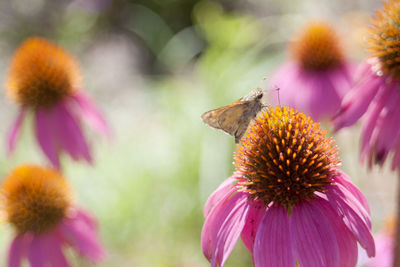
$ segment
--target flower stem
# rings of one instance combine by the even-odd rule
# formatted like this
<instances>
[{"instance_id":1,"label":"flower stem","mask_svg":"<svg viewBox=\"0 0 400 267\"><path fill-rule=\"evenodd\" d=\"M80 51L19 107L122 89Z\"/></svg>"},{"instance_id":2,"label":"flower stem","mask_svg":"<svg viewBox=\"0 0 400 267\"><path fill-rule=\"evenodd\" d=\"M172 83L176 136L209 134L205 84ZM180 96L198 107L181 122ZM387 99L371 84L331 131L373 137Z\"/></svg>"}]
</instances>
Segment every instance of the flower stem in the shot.
<instances>
[{"instance_id":1,"label":"flower stem","mask_svg":"<svg viewBox=\"0 0 400 267\"><path fill-rule=\"evenodd\" d=\"M397 204L396 202L397 207L396 218L395 237L394 256L393 263L393 267L395 267L400 266L400 172L398 173L397 190Z\"/></svg>"}]
</instances>

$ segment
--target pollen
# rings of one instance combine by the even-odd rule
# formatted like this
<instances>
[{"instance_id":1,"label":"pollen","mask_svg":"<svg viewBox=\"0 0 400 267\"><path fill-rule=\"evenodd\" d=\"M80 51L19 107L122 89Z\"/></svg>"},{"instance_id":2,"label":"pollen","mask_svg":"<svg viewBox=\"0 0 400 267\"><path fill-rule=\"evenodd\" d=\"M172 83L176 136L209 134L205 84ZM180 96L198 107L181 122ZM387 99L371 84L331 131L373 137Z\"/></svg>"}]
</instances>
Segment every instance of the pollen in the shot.
<instances>
[{"instance_id":1,"label":"pollen","mask_svg":"<svg viewBox=\"0 0 400 267\"><path fill-rule=\"evenodd\" d=\"M343 60L343 55L341 46L339 44L337 35L330 25L324 22L312 22L305 27L294 43L293 41L291 48L293 56L300 64L304 69L311 70L325 70L340 65Z\"/></svg>"},{"instance_id":2,"label":"pollen","mask_svg":"<svg viewBox=\"0 0 400 267\"><path fill-rule=\"evenodd\" d=\"M271 203L284 206L288 211L299 202L313 199L316 192L324 192L327 185L334 184L332 179L336 174L335 167L339 166L338 150L334 143L333 139L326 137L326 131L319 128L319 124L313 122L311 118L291 108L283 107L269 108L255 119L254 123L250 126L238 147L237 151L234 156L237 177L241 177L237 184L239 191L247 192L254 201L262 201L266 207Z\"/></svg>"},{"instance_id":3,"label":"pollen","mask_svg":"<svg viewBox=\"0 0 400 267\"><path fill-rule=\"evenodd\" d=\"M2 201L2 205L7 221L14 226L18 233L32 232L37 233L42 233L52 230L65 216L71 200L70 190L64 178L56 171L49 169L45 169L37 166L23 165L13 170L9 176L4 181L1 189Z\"/></svg>"},{"instance_id":4,"label":"pollen","mask_svg":"<svg viewBox=\"0 0 400 267\"><path fill-rule=\"evenodd\" d=\"M392 0L384 4L383 9L376 11L376 16L372 21L372 26L370 29L370 35L368 41L368 49L373 58L377 58L378 60L376 66L374 66L378 74L387 74L398 80L400 79L400 1Z\"/></svg>"},{"instance_id":5,"label":"pollen","mask_svg":"<svg viewBox=\"0 0 400 267\"><path fill-rule=\"evenodd\" d=\"M49 108L73 93L76 89L81 87L80 82L81 78L79 68L77 63L73 57L61 47L42 38L34 37L26 40L17 50L13 56L6 85L8 95L14 100L21 105L35 108L38 107L44 107Z\"/></svg>"}]
</instances>

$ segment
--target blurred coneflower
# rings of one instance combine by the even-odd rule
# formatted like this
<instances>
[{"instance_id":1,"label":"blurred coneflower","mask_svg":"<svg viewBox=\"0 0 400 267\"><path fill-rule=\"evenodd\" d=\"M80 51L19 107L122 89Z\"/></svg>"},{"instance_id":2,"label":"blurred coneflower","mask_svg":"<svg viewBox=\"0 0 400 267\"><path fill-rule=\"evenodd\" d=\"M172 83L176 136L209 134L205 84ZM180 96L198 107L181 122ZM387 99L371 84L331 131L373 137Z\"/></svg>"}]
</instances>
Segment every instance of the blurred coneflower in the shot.
<instances>
[{"instance_id":1,"label":"blurred coneflower","mask_svg":"<svg viewBox=\"0 0 400 267\"><path fill-rule=\"evenodd\" d=\"M24 258L28 259L32 267L56 266L61 267L69 266L62 248L66 245L71 246L83 256L94 262L100 261L105 253L97 237L97 226L95 221L86 213L71 204L71 193L65 179L56 171L35 166L24 165L17 168L4 180L1 189L1 203L2 213L7 221L15 228L16 235L10 247L8 262L8 267L20 267Z\"/></svg>"},{"instance_id":2,"label":"blurred coneflower","mask_svg":"<svg viewBox=\"0 0 400 267\"><path fill-rule=\"evenodd\" d=\"M64 149L74 160L85 159L88 163L92 161L91 154L81 128L80 121L85 120L101 133L108 134L108 128L103 118L86 95L81 89L81 79L78 64L70 54L60 47L44 39L35 37L27 39L18 49L13 57L7 82L8 95L20 106L19 114L8 135L8 151L12 152L18 139L22 123L28 111L33 111L35 119L35 128L37 141L45 154L54 166L60 168L59 153Z\"/></svg>"},{"instance_id":3,"label":"blurred coneflower","mask_svg":"<svg viewBox=\"0 0 400 267\"><path fill-rule=\"evenodd\" d=\"M361 144L362 148L361 157L362 161L368 160L369 168L375 162L382 165L387 157L390 151L393 151L392 169L400 169L400 57L400 1L390 1L384 4L383 10L376 12L376 17L370 30L370 35L368 46L371 55L359 68L355 80L355 86L343 99L341 110L334 120L334 123L337 130L354 124L364 115L362 130L362 137Z\"/></svg>"},{"instance_id":4,"label":"blurred coneflower","mask_svg":"<svg viewBox=\"0 0 400 267\"><path fill-rule=\"evenodd\" d=\"M271 101L275 104L290 106L311 116L313 120L330 119L339 111L341 100L351 87L352 83L352 66L345 58L341 47L339 43L338 37L330 25L324 22L313 22L306 25L301 34L291 45L292 58L280 66L271 78L271 84L280 88L280 104L278 97L271 97Z\"/></svg>"},{"instance_id":5,"label":"blurred coneflower","mask_svg":"<svg viewBox=\"0 0 400 267\"><path fill-rule=\"evenodd\" d=\"M228 178L209 198L205 206L204 213L206 219L202 232L202 245L203 253L213 266L222 266L228 257L240 235L244 243L252 255L255 266L262 267L327 266L354 267L357 261L357 241L366 250L369 258L375 255L375 246L371 231L371 225L367 200L359 190L350 181L347 175L336 168L340 163L332 138L326 138L326 131L321 130L318 123L314 123L310 117L286 107L267 110L254 121L243 138L234 157L236 170L232 177Z\"/></svg>"},{"instance_id":6,"label":"blurred coneflower","mask_svg":"<svg viewBox=\"0 0 400 267\"><path fill-rule=\"evenodd\" d=\"M392 216L386 219L384 229L375 236L376 246L376 257L370 260L368 267L393 267L393 258L394 242L395 220Z\"/></svg>"}]
</instances>

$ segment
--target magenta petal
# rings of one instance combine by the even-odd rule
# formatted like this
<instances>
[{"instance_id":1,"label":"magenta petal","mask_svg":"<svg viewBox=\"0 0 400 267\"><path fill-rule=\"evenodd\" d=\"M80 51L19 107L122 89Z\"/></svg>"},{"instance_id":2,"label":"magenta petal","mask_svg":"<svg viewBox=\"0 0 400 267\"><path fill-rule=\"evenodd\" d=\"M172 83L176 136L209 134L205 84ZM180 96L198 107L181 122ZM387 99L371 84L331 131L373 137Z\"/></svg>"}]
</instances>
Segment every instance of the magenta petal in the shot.
<instances>
[{"instance_id":1,"label":"magenta petal","mask_svg":"<svg viewBox=\"0 0 400 267\"><path fill-rule=\"evenodd\" d=\"M365 113L373 98L375 97L378 90L383 82L380 77L378 77L373 73L371 72L368 77L364 78L364 80L346 94L342 102L342 107L340 113L334 118L334 122L336 130L340 129L340 128L349 126L353 124Z\"/></svg>"},{"instance_id":2,"label":"magenta petal","mask_svg":"<svg viewBox=\"0 0 400 267\"><path fill-rule=\"evenodd\" d=\"M274 206L267 209L259 225L254 245L254 262L256 267L296 267L296 262L293 253L291 234L289 230L289 219L286 210L282 207L276 207Z\"/></svg>"},{"instance_id":3,"label":"magenta petal","mask_svg":"<svg viewBox=\"0 0 400 267\"><path fill-rule=\"evenodd\" d=\"M343 222L341 217L335 212L327 201L321 198L317 198L314 202L317 206L318 205L322 212L329 222L337 241L338 246L339 250L339 267L352 267L356 266L358 255L357 241L352 234L348 229Z\"/></svg>"},{"instance_id":4,"label":"magenta petal","mask_svg":"<svg viewBox=\"0 0 400 267\"><path fill-rule=\"evenodd\" d=\"M94 262L98 262L103 258L105 253L98 239L97 234L96 224L94 220L87 215L81 211L77 211L74 217L66 219L60 225L59 229L65 241L78 250L80 254L81 254L89 259Z\"/></svg>"},{"instance_id":5,"label":"magenta petal","mask_svg":"<svg viewBox=\"0 0 400 267\"><path fill-rule=\"evenodd\" d=\"M21 126L26 114L26 110L25 108L21 108L15 121L10 129L7 139L8 151L6 151L10 154L14 151L16 142L20 134Z\"/></svg>"},{"instance_id":6,"label":"magenta petal","mask_svg":"<svg viewBox=\"0 0 400 267\"><path fill-rule=\"evenodd\" d=\"M376 257L372 258L367 266L372 267L393 267L394 240L393 238L390 234L386 233L380 233L375 237L376 245Z\"/></svg>"},{"instance_id":7,"label":"magenta petal","mask_svg":"<svg viewBox=\"0 0 400 267\"><path fill-rule=\"evenodd\" d=\"M320 208L312 202L303 202L296 205L293 209L292 215L289 217L290 228L296 252L295 256L298 261L300 266L315 267L339 267L339 250L335 234L328 220Z\"/></svg>"},{"instance_id":8,"label":"magenta petal","mask_svg":"<svg viewBox=\"0 0 400 267\"><path fill-rule=\"evenodd\" d=\"M53 117L51 113L48 113L46 109L42 109L38 108L35 113L35 130L37 139L40 146L47 157L50 161L56 168L60 167L58 155L58 150L55 133L54 132Z\"/></svg>"},{"instance_id":9,"label":"magenta petal","mask_svg":"<svg viewBox=\"0 0 400 267\"><path fill-rule=\"evenodd\" d=\"M24 235L19 235L15 237L10 246L9 254L8 259L8 267L20 267L22 259L23 259L26 254L26 249L27 243L25 239L24 240Z\"/></svg>"},{"instance_id":10,"label":"magenta petal","mask_svg":"<svg viewBox=\"0 0 400 267\"><path fill-rule=\"evenodd\" d=\"M243 193L236 193L235 195L223 199L215 206L207 217L202 230L202 247L205 257L210 261L212 267L218 266L222 266L231 252L245 224L247 215L249 208L247 195Z\"/></svg>"},{"instance_id":11,"label":"magenta petal","mask_svg":"<svg viewBox=\"0 0 400 267\"><path fill-rule=\"evenodd\" d=\"M257 203L252 203L250 207L245 225L242 231L241 236L243 242L252 255L253 255L253 251L255 239L258 231L259 224L265 213L265 209L264 206L262 202L255 202Z\"/></svg>"},{"instance_id":12,"label":"magenta petal","mask_svg":"<svg viewBox=\"0 0 400 267\"><path fill-rule=\"evenodd\" d=\"M105 135L109 136L111 135L110 130L104 118L101 114L93 104L87 95L82 92L79 92L73 96L73 98L78 105L82 114L83 118L99 132Z\"/></svg>"},{"instance_id":13,"label":"magenta petal","mask_svg":"<svg viewBox=\"0 0 400 267\"><path fill-rule=\"evenodd\" d=\"M385 108L386 112L381 115L381 119L382 121L380 127L378 127L376 142L376 155L378 162L383 163L387 155L394 145L400 133L400 108L399 110L400 102L400 93L397 84L392 86L395 87L391 96L391 100L389 100Z\"/></svg>"},{"instance_id":14,"label":"magenta petal","mask_svg":"<svg viewBox=\"0 0 400 267\"><path fill-rule=\"evenodd\" d=\"M326 193L330 204L333 208L338 214L338 215L343 217L343 221L351 232L352 232L359 242L362 247L365 248L369 257L373 257L375 254L375 246L371 231L371 222L368 213L361 204L356 197L343 186L339 183L335 185L330 186Z\"/></svg>"},{"instance_id":15,"label":"magenta petal","mask_svg":"<svg viewBox=\"0 0 400 267\"><path fill-rule=\"evenodd\" d=\"M56 119L57 117L57 121L54 121L54 125L59 145L64 149L76 160L80 159L82 157L86 159L91 164L92 160L89 148L80 126L78 122L70 112L65 104L61 103L54 108L53 112Z\"/></svg>"},{"instance_id":16,"label":"magenta petal","mask_svg":"<svg viewBox=\"0 0 400 267\"><path fill-rule=\"evenodd\" d=\"M31 265L31 267L45 267L47 262L46 257L48 256L47 254L46 247L44 243L46 241L41 237L43 236L34 235L31 243L29 247L28 255L28 259Z\"/></svg>"},{"instance_id":17,"label":"magenta petal","mask_svg":"<svg viewBox=\"0 0 400 267\"><path fill-rule=\"evenodd\" d=\"M232 193L237 190L233 187L234 181L238 181L232 176L227 179L211 194L206 203L203 211L204 217L207 217L216 204L228 194L232 194Z\"/></svg>"},{"instance_id":18,"label":"magenta petal","mask_svg":"<svg viewBox=\"0 0 400 267\"><path fill-rule=\"evenodd\" d=\"M363 194L355 185L350 182L350 178L343 172L338 169L336 171L340 173L340 176L337 176L333 178L335 182L339 183L345 187L362 205L368 213L369 215L370 213L370 207L367 199Z\"/></svg>"},{"instance_id":19,"label":"magenta petal","mask_svg":"<svg viewBox=\"0 0 400 267\"><path fill-rule=\"evenodd\" d=\"M49 259L47 260L50 264L50 266L64 267L68 267L69 265L62 251L62 246L61 242L56 235L52 234L49 234L43 237L44 241L43 240L43 245L45 249L46 255Z\"/></svg>"}]
</instances>

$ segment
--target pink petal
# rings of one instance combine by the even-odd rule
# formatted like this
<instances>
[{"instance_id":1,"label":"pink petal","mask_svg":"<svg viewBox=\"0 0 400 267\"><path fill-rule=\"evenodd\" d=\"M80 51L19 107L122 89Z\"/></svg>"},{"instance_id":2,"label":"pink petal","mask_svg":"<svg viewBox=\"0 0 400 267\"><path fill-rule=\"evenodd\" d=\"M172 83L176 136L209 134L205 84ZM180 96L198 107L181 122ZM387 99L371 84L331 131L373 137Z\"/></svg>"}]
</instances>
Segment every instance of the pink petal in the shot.
<instances>
[{"instance_id":1,"label":"pink petal","mask_svg":"<svg viewBox=\"0 0 400 267\"><path fill-rule=\"evenodd\" d=\"M26 254L26 250L30 240L26 240L25 236L23 235L17 235L11 243L8 258L8 267L20 267L22 259L24 258Z\"/></svg>"},{"instance_id":2,"label":"pink petal","mask_svg":"<svg viewBox=\"0 0 400 267\"><path fill-rule=\"evenodd\" d=\"M47 262L46 258L48 257L45 244L44 245L45 241L42 237L43 236L34 235L28 251L28 259L31 265L31 267L45 267Z\"/></svg>"},{"instance_id":3,"label":"pink petal","mask_svg":"<svg viewBox=\"0 0 400 267\"><path fill-rule=\"evenodd\" d=\"M222 266L228 257L232 250L244 226L249 208L247 195L243 193L237 193L229 198L225 198L218 203L212 210L206 219L202 231L202 248L205 256L211 263L211 267Z\"/></svg>"},{"instance_id":4,"label":"pink petal","mask_svg":"<svg viewBox=\"0 0 400 267\"><path fill-rule=\"evenodd\" d=\"M356 266L358 255L357 241L352 234L344 224L341 217L335 212L327 201L321 198L317 198L313 203L319 207L322 212L329 222L337 241L338 246L339 250L339 267L352 267Z\"/></svg>"},{"instance_id":5,"label":"pink petal","mask_svg":"<svg viewBox=\"0 0 400 267\"><path fill-rule=\"evenodd\" d=\"M260 221L263 217L266 211L266 207L265 209L263 202L256 202L251 204L248 214L246 222L241 234L241 237L243 242L253 256L253 252L254 244Z\"/></svg>"},{"instance_id":6,"label":"pink petal","mask_svg":"<svg viewBox=\"0 0 400 267\"><path fill-rule=\"evenodd\" d=\"M397 141L396 146L395 144L394 155L392 161L391 169L394 170L400 168L400 138L398 138Z\"/></svg>"},{"instance_id":7,"label":"pink petal","mask_svg":"<svg viewBox=\"0 0 400 267\"><path fill-rule=\"evenodd\" d=\"M373 134L377 128L377 122L380 122L379 117L391 95L393 94L393 87L389 87L379 91L375 99L368 110L365 116L365 122L362 128L362 141L361 145L362 149L361 156L361 160L364 161L367 156L370 157L371 150L371 146L375 144L376 134L375 134L373 139Z\"/></svg>"},{"instance_id":8,"label":"pink petal","mask_svg":"<svg viewBox=\"0 0 400 267\"><path fill-rule=\"evenodd\" d=\"M366 211L370 214L370 207L367 199L363 194L355 185L350 182L350 178L345 173L338 169L336 170L340 175L333 178L335 182L339 183L347 189L362 205Z\"/></svg>"},{"instance_id":9,"label":"pink petal","mask_svg":"<svg viewBox=\"0 0 400 267\"><path fill-rule=\"evenodd\" d=\"M88 124L95 128L98 132L108 136L112 135L111 134L110 130L104 118L98 110L93 104L89 97L84 93L80 91L72 97L78 105L79 108L83 118L87 120Z\"/></svg>"},{"instance_id":10,"label":"pink petal","mask_svg":"<svg viewBox=\"0 0 400 267\"><path fill-rule=\"evenodd\" d=\"M97 234L97 230L95 221L86 214L81 211L77 211L72 218L68 218L64 220L61 224L59 228L63 238L68 243L79 251L79 253L86 257L94 262L98 262L103 258L105 253L98 239Z\"/></svg>"},{"instance_id":11,"label":"pink petal","mask_svg":"<svg viewBox=\"0 0 400 267\"><path fill-rule=\"evenodd\" d=\"M55 107L53 111L54 117L58 119L55 121L53 126L55 130L56 137L59 145L69 153L73 159L78 160L82 157L91 164L92 160L89 148L80 126L78 122L72 115L65 104L61 103Z\"/></svg>"},{"instance_id":12,"label":"pink petal","mask_svg":"<svg viewBox=\"0 0 400 267\"><path fill-rule=\"evenodd\" d=\"M385 109L385 113L381 114L381 127L377 127L376 150L377 150L375 156L379 163L383 163L387 155L394 145L400 133L400 108L399 110L400 102L400 92L396 83L395 89L392 94L390 99L386 105Z\"/></svg>"},{"instance_id":13,"label":"pink petal","mask_svg":"<svg viewBox=\"0 0 400 267\"><path fill-rule=\"evenodd\" d=\"M64 267L68 267L69 265L62 251L62 246L61 242L56 235L52 234L48 234L42 238L44 239L43 243L46 255L48 259L48 263L50 263L50 266Z\"/></svg>"},{"instance_id":14,"label":"pink petal","mask_svg":"<svg viewBox=\"0 0 400 267\"><path fill-rule=\"evenodd\" d=\"M335 234L328 220L320 208L312 202L302 202L295 206L289 219L289 223L295 248L296 255L295 256L298 261L300 266L315 267L339 267L339 249Z\"/></svg>"},{"instance_id":15,"label":"pink petal","mask_svg":"<svg viewBox=\"0 0 400 267\"><path fill-rule=\"evenodd\" d=\"M358 83L344 98L342 102L342 106L341 110L338 115L334 118L333 122L337 131L341 128L349 126L355 123L366 111L371 102L376 95L377 91L384 82L384 80L374 74L375 73L370 72L368 76L364 77L362 82Z\"/></svg>"},{"instance_id":16,"label":"pink petal","mask_svg":"<svg viewBox=\"0 0 400 267\"><path fill-rule=\"evenodd\" d=\"M227 179L211 194L206 203L203 211L204 217L207 217L215 205L228 194L232 194L236 190L233 185L235 181L238 181L232 176Z\"/></svg>"},{"instance_id":17,"label":"pink petal","mask_svg":"<svg viewBox=\"0 0 400 267\"><path fill-rule=\"evenodd\" d=\"M21 126L26 114L26 110L25 108L21 108L16 119L12 125L8 134L7 140L8 150L8 154L10 154L14 151L17 139L18 139L20 134Z\"/></svg>"},{"instance_id":18,"label":"pink petal","mask_svg":"<svg viewBox=\"0 0 400 267\"><path fill-rule=\"evenodd\" d=\"M375 246L373 238L371 232L371 222L368 213L363 206L354 195L345 188L345 187L338 183L338 184L329 187L326 193L330 204L333 208L339 215L343 217L343 221L351 232L352 232L357 239L361 246L366 250L369 257L373 257L375 254Z\"/></svg>"},{"instance_id":19,"label":"pink petal","mask_svg":"<svg viewBox=\"0 0 400 267\"><path fill-rule=\"evenodd\" d=\"M273 206L266 210L264 215L259 225L254 245L254 258L255 266L266 267L296 267L296 262L293 253L293 243L291 239L291 234L289 230L289 219L285 208L278 206Z\"/></svg>"},{"instance_id":20,"label":"pink petal","mask_svg":"<svg viewBox=\"0 0 400 267\"><path fill-rule=\"evenodd\" d=\"M60 165L58 155L58 149L53 123L55 123L54 120L53 115L45 109L38 108L35 112L35 130L37 139L40 146L43 151L47 157L54 166L59 169Z\"/></svg>"}]
</instances>

